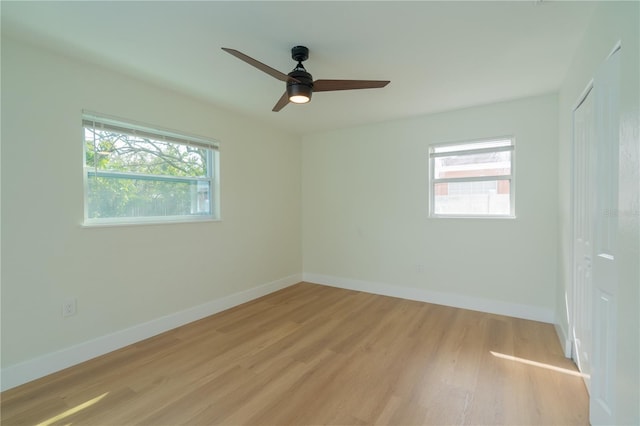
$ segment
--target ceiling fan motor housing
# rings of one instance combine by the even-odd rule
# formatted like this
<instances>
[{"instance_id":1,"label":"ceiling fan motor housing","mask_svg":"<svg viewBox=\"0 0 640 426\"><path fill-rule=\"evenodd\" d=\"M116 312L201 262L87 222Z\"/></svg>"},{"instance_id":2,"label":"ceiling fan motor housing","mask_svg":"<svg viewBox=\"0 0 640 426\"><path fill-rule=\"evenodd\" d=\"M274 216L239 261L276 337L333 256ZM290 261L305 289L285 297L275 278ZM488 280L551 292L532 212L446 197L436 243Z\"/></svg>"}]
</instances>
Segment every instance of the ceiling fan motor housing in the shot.
<instances>
[{"instance_id":1,"label":"ceiling fan motor housing","mask_svg":"<svg viewBox=\"0 0 640 426\"><path fill-rule=\"evenodd\" d=\"M286 89L289 97L296 96L306 96L310 101L313 89L313 80L311 74L305 70L300 62L297 67L287 75L297 80L288 80Z\"/></svg>"}]
</instances>

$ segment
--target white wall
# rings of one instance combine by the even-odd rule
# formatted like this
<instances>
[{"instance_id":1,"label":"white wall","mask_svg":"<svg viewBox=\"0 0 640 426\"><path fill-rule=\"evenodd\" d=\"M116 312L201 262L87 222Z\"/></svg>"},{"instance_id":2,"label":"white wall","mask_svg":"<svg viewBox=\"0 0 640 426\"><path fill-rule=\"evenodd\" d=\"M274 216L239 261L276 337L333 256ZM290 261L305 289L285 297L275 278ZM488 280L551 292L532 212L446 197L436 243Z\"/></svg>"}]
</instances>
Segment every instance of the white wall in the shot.
<instances>
[{"instance_id":1,"label":"white wall","mask_svg":"<svg viewBox=\"0 0 640 426\"><path fill-rule=\"evenodd\" d=\"M556 291L557 203L557 99L554 94L405 120L305 136L302 149L303 179L303 268L307 280L347 287L373 290L381 293L413 296L419 299L537 319L552 322ZM428 148L431 143L468 140L513 134L516 141L516 219L428 219Z\"/></svg>"},{"instance_id":2,"label":"white wall","mask_svg":"<svg viewBox=\"0 0 640 426\"><path fill-rule=\"evenodd\" d=\"M570 208L571 162L571 111L582 92L618 41L622 41L621 62L621 76L620 171L619 175L620 189L618 206L612 206L613 210L619 211L618 248L619 281L618 290L617 370L613 379L616 388L617 424L640 424L640 232L640 101L640 56L640 4L636 2L603 2L598 5L581 45L576 53L559 94L559 186L560 218L559 251L560 259L557 307L559 325L567 332L568 328L565 299L571 284L571 212Z\"/></svg>"},{"instance_id":3,"label":"white wall","mask_svg":"<svg viewBox=\"0 0 640 426\"><path fill-rule=\"evenodd\" d=\"M2 372L10 371L13 366L114 333L270 283L287 284L301 279L300 139L257 124L204 103L124 75L3 37L2 51ZM81 111L85 109L221 140L221 192L222 222L94 228L83 228L83 171ZM61 302L68 297L77 298L77 316L61 318Z\"/></svg>"}]
</instances>

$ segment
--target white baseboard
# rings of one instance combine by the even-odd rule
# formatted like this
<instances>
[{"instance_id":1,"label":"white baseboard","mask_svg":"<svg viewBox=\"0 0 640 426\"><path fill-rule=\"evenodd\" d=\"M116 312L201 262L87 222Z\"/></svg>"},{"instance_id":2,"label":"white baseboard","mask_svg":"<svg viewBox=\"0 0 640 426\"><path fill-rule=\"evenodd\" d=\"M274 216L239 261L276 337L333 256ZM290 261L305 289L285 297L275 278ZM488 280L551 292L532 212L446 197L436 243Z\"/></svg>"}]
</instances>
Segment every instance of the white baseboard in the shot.
<instances>
[{"instance_id":1,"label":"white baseboard","mask_svg":"<svg viewBox=\"0 0 640 426\"><path fill-rule=\"evenodd\" d=\"M558 323L555 323L554 326L564 353L565 358L571 358L572 352L571 341L568 334L562 325Z\"/></svg>"},{"instance_id":2,"label":"white baseboard","mask_svg":"<svg viewBox=\"0 0 640 426\"><path fill-rule=\"evenodd\" d=\"M431 303L550 323L554 323L554 314L551 309L474 297L457 294L437 292L421 289L397 286L381 283L309 273L292 275L278 280L215 300L107 335L94 339L2 369L0 388L3 391L42 377L164 332L225 310L303 281L352 290ZM570 343L565 332L560 325L554 324L566 356L570 356Z\"/></svg>"},{"instance_id":3,"label":"white baseboard","mask_svg":"<svg viewBox=\"0 0 640 426\"><path fill-rule=\"evenodd\" d=\"M303 281L352 290L431 303L477 311L549 323L554 323L555 315L553 310L546 308L468 296L459 294L438 292L427 290L345 278L309 273L303 273Z\"/></svg>"},{"instance_id":4,"label":"white baseboard","mask_svg":"<svg viewBox=\"0 0 640 426\"><path fill-rule=\"evenodd\" d=\"M3 391L42 377L156 335L225 310L295 284L302 281L302 274L295 274L278 280L227 296L178 312L162 317L122 330L17 364L2 369L0 374L1 378L0 389Z\"/></svg>"}]
</instances>

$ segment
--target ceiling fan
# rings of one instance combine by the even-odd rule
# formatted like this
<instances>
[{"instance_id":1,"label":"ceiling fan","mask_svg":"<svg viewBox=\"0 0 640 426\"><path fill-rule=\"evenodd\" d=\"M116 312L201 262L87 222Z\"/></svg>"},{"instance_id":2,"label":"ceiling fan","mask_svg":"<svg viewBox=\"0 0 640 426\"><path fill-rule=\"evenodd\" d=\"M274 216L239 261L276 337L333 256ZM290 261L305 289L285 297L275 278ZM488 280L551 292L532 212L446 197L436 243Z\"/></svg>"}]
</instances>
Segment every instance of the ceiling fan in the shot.
<instances>
[{"instance_id":1,"label":"ceiling fan","mask_svg":"<svg viewBox=\"0 0 640 426\"><path fill-rule=\"evenodd\" d=\"M273 112L278 112L290 102L302 104L310 101L313 92L377 88L385 87L390 81L370 80L332 80L322 79L313 81L311 74L307 72L302 63L304 61L308 59L309 51L307 47L303 46L294 46L291 51L291 55L293 60L298 62L295 68L289 73L285 74L234 49L226 48L221 48L226 52L253 66L279 80L286 82L286 91L278 101L273 108Z\"/></svg>"}]
</instances>

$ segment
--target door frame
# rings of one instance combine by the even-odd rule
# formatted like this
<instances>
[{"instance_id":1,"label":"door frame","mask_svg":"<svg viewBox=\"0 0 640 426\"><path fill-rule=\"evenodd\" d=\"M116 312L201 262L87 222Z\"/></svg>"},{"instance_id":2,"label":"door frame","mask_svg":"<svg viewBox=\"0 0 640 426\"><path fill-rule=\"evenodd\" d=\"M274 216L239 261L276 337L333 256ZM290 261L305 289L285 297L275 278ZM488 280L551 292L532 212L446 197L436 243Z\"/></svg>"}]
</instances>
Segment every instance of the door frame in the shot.
<instances>
[{"instance_id":1,"label":"door frame","mask_svg":"<svg viewBox=\"0 0 640 426\"><path fill-rule=\"evenodd\" d=\"M598 83L597 78L593 77L579 95L571 111L571 152L570 167L571 171L570 180L570 213L571 269L569 286L566 297L566 303L571 305L567 307L568 328L569 336L567 336L570 347L565 350L574 360L576 348L573 330L576 324L577 296L576 285L576 245L575 241L576 235L576 213L575 209L576 203L576 148L575 119L575 112L593 90L594 94ZM621 50L623 44L619 40L595 72L594 75L600 74L600 70L607 64L611 57ZM590 403L589 417L591 422L594 408L592 402L597 399L597 395L589 395ZM594 238L597 238L596 233L598 216L597 212L592 212L593 216ZM607 421L615 418L615 407L613 403L607 416ZM597 320L595 304L591 309L592 323ZM599 376L598 380L611 380L615 378L610 376L605 378ZM596 168L596 179L599 172L601 163L597 163ZM596 153L600 148L599 141L596 141ZM596 285L594 279L593 291L595 297ZM600 129L596 129L595 135L600 135ZM594 350L589 356L593 360ZM598 102L597 96L593 101ZM595 334L595 327L591 329ZM619 171L616 165L615 171ZM615 351L615 341L613 350Z\"/></svg>"}]
</instances>

